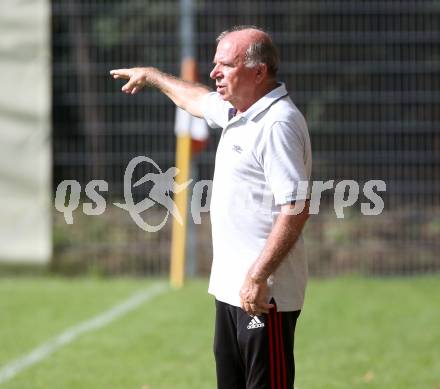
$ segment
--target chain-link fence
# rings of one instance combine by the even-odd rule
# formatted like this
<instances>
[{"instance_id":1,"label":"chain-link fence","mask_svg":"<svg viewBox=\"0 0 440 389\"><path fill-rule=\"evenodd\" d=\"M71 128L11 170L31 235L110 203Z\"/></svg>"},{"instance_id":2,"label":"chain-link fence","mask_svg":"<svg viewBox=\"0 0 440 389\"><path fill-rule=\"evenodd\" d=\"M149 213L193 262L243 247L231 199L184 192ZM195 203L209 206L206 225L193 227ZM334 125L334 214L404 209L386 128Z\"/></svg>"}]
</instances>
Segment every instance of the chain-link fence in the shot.
<instances>
[{"instance_id":1,"label":"chain-link fence","mask_svg":"<svg viewBox=\"0 0 440 389\"><path fill-rule=\"evenodd\" d=\"M386 274L428 272L440 269L440 194L440 3L436 1L283 1L196 1L195 6L196 47L202 82L212 85L208 78L218 33L232 25L255 24L269 31L280 50L282 62L279 79L285 82L292 98L307 118L311 135L314 161L313 176L314 180L356 180L361 192L366 181L373 179L386 181L387 191L379 193L386 206L379 216L363 216L359 202L344 211L344 219L336 218L333 192L325 191L319 214L311 217L306 230L310 267L312 274L331 274L349 271ZM179 24L179 3L175 1L53 0L53 106L54 188L64 179L77 179L83 188L91 179L103 179L109 183L107 212L100 216L84 216L80 209L74 212L74 223L67 226L61 214L55 212L55 268L72 271L94 270L107 273L166 274L169 268L170 224L158 232L147 233L137 227L125 211L110 204L123 198L123 177L126 166L133 157L143 155L150 157L164 170L174 165L174 106L162 95L153 89L131 97L120 93L121 84L110 80L109 69L141 65L156 66L169 73L178 74L180 65ZM212 131L207 149L194 159L194 168L199 178L211 179L218 133ZM210 250L209 221L205 219L195 233L199 272L209 270ZM146 193L138 191L135 195L143 199ZM162 209L154 211L160 221Z\"/></svg>"}]
</instances>

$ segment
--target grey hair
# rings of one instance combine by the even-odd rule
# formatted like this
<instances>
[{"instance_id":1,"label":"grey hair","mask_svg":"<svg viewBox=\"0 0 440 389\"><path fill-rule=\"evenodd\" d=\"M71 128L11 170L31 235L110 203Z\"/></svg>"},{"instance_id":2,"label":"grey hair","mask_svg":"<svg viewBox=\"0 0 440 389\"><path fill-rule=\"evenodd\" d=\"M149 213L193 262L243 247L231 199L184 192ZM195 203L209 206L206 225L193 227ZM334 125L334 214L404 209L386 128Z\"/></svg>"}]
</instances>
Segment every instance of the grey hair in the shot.
<instances>
[{"instance_id":1,"label":"grey hair","mask_svg":"<svg viewBox=\"0 0 440 389\"><path fill-rule=\"evenodd\" d=\"M218 35L216 42L218 43L230 33L250 29L259 31L264 33L267 37L250 44L245 53L245 66L252 68L262 63L267 64L268 74L273 78L275 78L278 70L279 62L279 54L277 49L268 33L257 26L251 25L238 25L224 31Z\"/></svg>"}]
</instances>

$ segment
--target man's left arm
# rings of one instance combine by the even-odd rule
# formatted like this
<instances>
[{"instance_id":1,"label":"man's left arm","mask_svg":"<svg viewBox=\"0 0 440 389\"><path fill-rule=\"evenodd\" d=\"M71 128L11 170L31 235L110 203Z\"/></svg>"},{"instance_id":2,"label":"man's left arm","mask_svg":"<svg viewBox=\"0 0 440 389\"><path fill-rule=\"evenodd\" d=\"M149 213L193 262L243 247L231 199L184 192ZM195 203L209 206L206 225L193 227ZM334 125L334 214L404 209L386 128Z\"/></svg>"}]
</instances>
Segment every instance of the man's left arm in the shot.
<instances>
[{"instance_id":1,"label":"man's left arm","mask_svg":"<svg viewBox=\"0 0 440 389\"><path fill-rule=\"evenodd\" d=\"M262 251L248 272L240 292L241 307L250 315L258 315L262 313L268 313L270 308L274 305L267 303L267 281L287 255L296 242L309 216L309 200L305 201L298 201L294 204L283 205L270 234ZM300 207L303 207L302 212Z\"/></svg>"}]
</instances>

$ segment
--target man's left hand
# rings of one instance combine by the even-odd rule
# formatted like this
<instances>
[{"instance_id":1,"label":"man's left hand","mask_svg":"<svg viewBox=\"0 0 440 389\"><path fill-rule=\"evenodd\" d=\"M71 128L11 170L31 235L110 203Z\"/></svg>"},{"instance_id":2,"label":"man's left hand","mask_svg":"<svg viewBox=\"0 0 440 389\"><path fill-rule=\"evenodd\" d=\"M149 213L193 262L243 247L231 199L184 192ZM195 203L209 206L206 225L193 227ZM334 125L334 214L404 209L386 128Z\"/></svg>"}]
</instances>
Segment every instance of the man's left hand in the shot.
<instances>
[{"instance_id":1,"label":"man's left hand","mask_svg":"<svg viewBox=\"0 0 440 389\"><path fill-rule=\"evenodd\" d=\"M263 313L269 313L269 310L275 305L267 303L267 295L268 290L267 281L258 281L254 279L248 275L245 280L243 285L240 291L240 300L241 308L245 311L250 315L255 316L261 315Z\"/></svg>"}]
</instances>

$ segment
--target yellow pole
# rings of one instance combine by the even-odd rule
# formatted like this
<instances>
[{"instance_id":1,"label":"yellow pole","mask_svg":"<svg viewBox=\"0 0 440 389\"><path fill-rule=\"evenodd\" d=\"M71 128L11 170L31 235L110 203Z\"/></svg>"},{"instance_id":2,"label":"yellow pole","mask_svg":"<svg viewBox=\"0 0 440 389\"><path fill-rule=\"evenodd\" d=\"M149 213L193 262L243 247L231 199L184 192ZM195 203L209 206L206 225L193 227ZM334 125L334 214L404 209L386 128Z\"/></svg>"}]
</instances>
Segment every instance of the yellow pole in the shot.
<instances>
[{"instance_id":1,"label":"yellow pole","mask_svg":"<svg viewBox=\"0 0 440 389\"><path fill-rule=\"evenodd\" d=\"M171 252L170 281L172 287L177 288L182 287L184 283L186 251L187 228L188 212L188 190L186 189L175 194L174 200L178 210L182 218L183 223L181 224L173 217ZM190 128L186 134L177 136L176 153L176 166L180 171L176 178L176 184L184 183L190 179L191 141ZM197 81L197 69L195 60L191 58L187 58L182 62L181 75L184 80L191 81Z\"/></svg>"}]
</instances>

